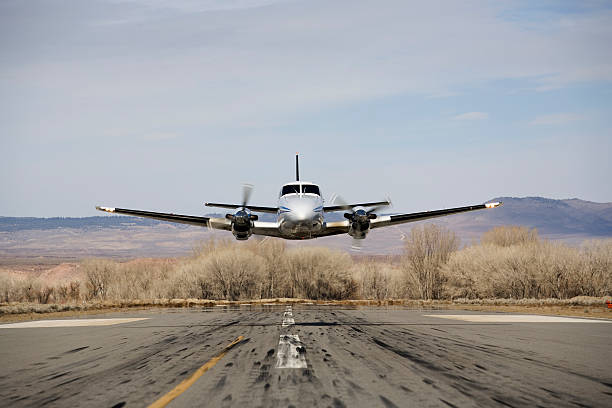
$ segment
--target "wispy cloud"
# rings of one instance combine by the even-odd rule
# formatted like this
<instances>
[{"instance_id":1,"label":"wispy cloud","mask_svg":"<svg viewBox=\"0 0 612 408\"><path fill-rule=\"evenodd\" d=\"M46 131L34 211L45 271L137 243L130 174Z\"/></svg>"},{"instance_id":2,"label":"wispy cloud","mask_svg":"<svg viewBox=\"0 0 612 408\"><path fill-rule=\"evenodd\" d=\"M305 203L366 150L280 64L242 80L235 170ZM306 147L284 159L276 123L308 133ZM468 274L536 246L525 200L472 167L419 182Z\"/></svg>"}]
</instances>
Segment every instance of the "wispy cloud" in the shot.
<instances>
[{"instance_id":1,"label":"wispy cloud","mask_svg":"<svg viewBox=\"0 0 612 408\"><path fill-rule=\"evenodd\" d=\"M268 165L255 166L259 197L275 197L285 167L291 168L293 150L313 155L312 181L324 180L330 191L358 191L355 200L367 200L391 191L396 201L422 207L455 204L448 197L469 203L480 194L483 200L512 183L522 192L527 181L521 174L502 186L497 177L473 183L471 191L449 184L452 193L432 181L419 185L419 201L415 201L415 180L407 186L405 177L378 184L377 174L369 175L368 190L354 173L405 162L407 152L430 162L446 149L457 159L444 165L435 160L441 182L455 169L473 165L474 157L489 157L492 168L507 156L513 159L546 125L576 120L576 115L540 116L556 112L588 112L590 136L579 129L567 129L565 136L576 130L576 145L555 144L534 152L530 171L545 161L552 174L566 174L568 158L584 159L584 166L571 169L576 176L549 183L543 178L528 180L536 187L552 184L573 197L578 184L599 198L606 181L590 174L610 175L610 164L601 145L609 147L611 108L606 104L612 85L612 53L608 52L612 29L612 11L607 5L590 7L579 1L567 11L565 6L532 7L529 2L446 2L442 14L438 3L388 0L383 7L364 0L119 0L0 2L0 96L0 145L0 184L9 200L0 200L0 214L59 215L55 211L84 215L93 206L84 190L126 206L152 202L171 210L176 203L195 203L193 211L200 211L202 176L207 175L207 194L230 201L255 156ZM132 176L123 183L93 170L106 165L112 155L114 174ZM38 203L24 186L34 186L53 202ZM368 155L368 166L337 164ZM466 138L477 141L478 150L465 148ZM147 189L130 188L145 177ZM55 180L71 177L62 190ZM457 148L466 149L467 155L456 155ZM173 192L160 198L159 189ZM514 18L502 18L507 8ZM227 154L230 150L233 165L227 164ZM338 175L338 167L350 168ZM509 87L519 91L508 96ZM225 177L215 177L222 168Z\"/></svg>"},{"instance_id":2,"label":"wispy cloud","mask_svg":"<svg viewBox=\"0 0 612 408\"><path fill-rule=\"evenodd\" d=\"M142 133L143 125L151 121L155 128L172 128L187 123L201 126L234 124L238 121L271 120L397 95L415 95L443 99L455 91L465 95L466 88L502 79L532 78L533 88L563 86L569 83L612 79L612 54L604 52L612 31L610 20L590 13L576 17L571 33L553 28L546 30L525 30L516 22L499 20L499 7L486 3L470 8L449 3L448 14L440 15L437 7L424 3L417 6L398 1L384 8L374 8L368 2L322 2L318 8L299 1L235 0L190 1L138 0L116 2L96 13L81 5L73 12L83 17L78 26L61 11L69 6L47 2L34 21L21 16L28 16L28 3L15 3L21 14L0 13L0 24L5 31L17 33L29 26L33 34L20 41L5 41L3 50L8 57L0 61L0 72L11 81L0 82L1 94L28 95L23 111L48 128L44 137L66 133L60 124L70 122L77 135L93 127L102 128L122 117L122 127L132 126L135 134ZM90 27L91 22L129 20L135 17L139 23L109 27ZM75 115L74 100L86 100L87 115ZM482 114L469 113L456 119L472 120L483 119ZM73 117L83 117L81 125ZM30 121L26 117L19 125Z\"/></svg>"},{"instance_id":3,"label":"wispy cloud","mask_svg":"<svg viewBox=\"0 0 612 408\"><path fill-rule=\"evenodd\" d=\"M585 119L584 115L573 113L557 113L555 114L551 114L538 116L528 123L531 125L537 126L546 125L561 125Z\"/></svg>"},{"instance_id":4,"label":"wispy cloud","mask_svg":"<svg viewBox=\"0 0 612 408\"><path fill-rule=\"evenodd\" d=\"M483 120L488 118L488 113L484 112L479 112L475 111L473 112L469 112L461 114L458 115L453 117L454 120L471 120L469 121L478 120Z\"/></svg>"}]
</instances>

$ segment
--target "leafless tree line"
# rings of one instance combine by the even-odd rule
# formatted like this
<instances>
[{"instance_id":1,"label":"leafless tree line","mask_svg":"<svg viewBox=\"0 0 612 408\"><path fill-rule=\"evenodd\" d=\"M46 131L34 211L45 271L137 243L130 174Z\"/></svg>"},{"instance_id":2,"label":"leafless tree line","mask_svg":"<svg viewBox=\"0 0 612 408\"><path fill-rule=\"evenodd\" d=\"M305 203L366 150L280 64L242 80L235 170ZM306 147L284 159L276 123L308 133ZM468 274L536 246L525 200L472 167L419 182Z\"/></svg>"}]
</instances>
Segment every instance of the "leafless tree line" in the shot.
<instances>
[{"instance_id":1,"label":"leafless tree line","mask_svg":"<svg viewBox=\"0 0 612 408\"><path fill-rule=\"evenodd\" d=\"M345 299L417 299L550 298L565 299L577 296L604 296L612 294L612 240L591 241L575 247L539 239L536 231L521 227L499 227L484 233L480 243L459 249L459 240L453 232L433 224L412 228L400 261L376 261L356 262L345 252L315 247L288 248L283 241L272 239L242 243L231 241L209 241L198 246L190 257L173 260L140 260L121 262L103 259L84 260L80 265L87 279L54 286L47 286L36 280L17 281L0 276L0 301L17 302L57 303L102 300L163 299L221 299L227 300L293 298L338 300Z\"/></svg>"}]
</instances>

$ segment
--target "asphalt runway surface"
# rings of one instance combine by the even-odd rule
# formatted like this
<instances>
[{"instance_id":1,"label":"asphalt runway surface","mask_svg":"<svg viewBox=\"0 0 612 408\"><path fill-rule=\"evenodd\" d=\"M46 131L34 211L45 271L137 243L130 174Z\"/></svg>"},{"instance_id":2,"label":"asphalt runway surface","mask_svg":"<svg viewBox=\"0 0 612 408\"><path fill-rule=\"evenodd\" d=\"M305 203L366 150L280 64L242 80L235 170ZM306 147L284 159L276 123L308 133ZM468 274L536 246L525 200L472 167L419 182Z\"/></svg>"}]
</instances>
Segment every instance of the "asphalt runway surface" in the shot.
<instances>
[{"instance_id":1,"label":"asphalt runway surface","mask_svg":"<svg viewBox=\"0 0 612 408\"><path fill-rule=\"evenodd\" d=\"M136 312L110 313L24 325L0 325L0 406L99 407L145 406L192 407L425 407L540 406L612 407L612 323L593 320L436 310L418 310L399 307L363 307L355 308L313 305L241 306L194 309L156 309Z\"/></svg>"}]
</instances>

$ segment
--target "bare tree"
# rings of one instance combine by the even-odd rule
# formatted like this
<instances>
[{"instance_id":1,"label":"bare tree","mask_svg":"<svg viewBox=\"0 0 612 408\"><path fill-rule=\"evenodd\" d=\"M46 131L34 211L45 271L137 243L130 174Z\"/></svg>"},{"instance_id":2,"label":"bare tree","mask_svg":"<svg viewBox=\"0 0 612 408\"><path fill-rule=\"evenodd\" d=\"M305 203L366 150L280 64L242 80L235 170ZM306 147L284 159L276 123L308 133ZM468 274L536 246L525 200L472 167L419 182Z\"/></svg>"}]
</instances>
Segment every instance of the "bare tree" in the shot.
<instances>
[{"instance_id":1,"label":"bare tree","mask_svg":"<svg viewBox=\"0 0 612 408\"><path fill-rule=\"evenodd\" d=\"M451 254L458 249L459 241L454 232L433 224L426 224L419 227L415 227L411 230L411 234L405 245L402 265L407 279L409 293L412 292L413 297L424 299L439 299L442 294L444 276L441 272L441 268L448 260Z\"/></svg>"}]
</instances>

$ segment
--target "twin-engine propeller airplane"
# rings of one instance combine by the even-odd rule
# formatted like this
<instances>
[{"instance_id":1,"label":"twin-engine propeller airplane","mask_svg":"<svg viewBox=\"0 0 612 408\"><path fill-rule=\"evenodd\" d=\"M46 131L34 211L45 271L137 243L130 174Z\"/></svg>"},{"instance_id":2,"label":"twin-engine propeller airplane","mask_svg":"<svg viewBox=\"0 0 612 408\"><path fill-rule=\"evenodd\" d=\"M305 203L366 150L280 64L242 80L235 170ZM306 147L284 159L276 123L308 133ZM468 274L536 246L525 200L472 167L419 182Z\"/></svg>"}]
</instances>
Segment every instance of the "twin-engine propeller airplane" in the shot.
<instances>
[{"instance_id":1,"label":"twin-engine propeller airplane","mask_svg":"<svg viewBox=\"0 0 612 408\"><path fill-rule=\"evenodd\" d=\"M476 210L499 207L502 203L498 202L431 211L392 215L376 215L378 210L391 204L389 200L355 204L338 203L338 205L325 206L319 187L312 183L300 181L299 174L299 157L296 153L296 181L283 185L280 192L277 207L249 206L248 202L252 191L252 185L244 185L242 204L205 203L204 206L235 209L233 214L226 214L225 218L217 218L153 212L120 208L96 206L96 209L107 212L155 219L159 220L200 226L229 231L239 240L246 240L253 234L289 239L309 239L346 233L354 238L354 247L359 247L360 241L365 238L368 232L372 229ZM258 221L258 216L251 212L277 213L277 222L266 222ZM345 210L343 221L325 221L325 213Z\"/></svg>"}]
</instances>

